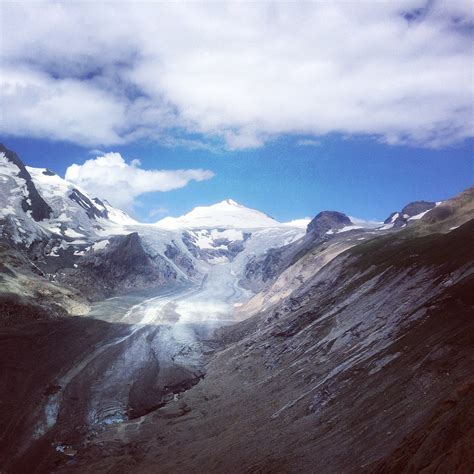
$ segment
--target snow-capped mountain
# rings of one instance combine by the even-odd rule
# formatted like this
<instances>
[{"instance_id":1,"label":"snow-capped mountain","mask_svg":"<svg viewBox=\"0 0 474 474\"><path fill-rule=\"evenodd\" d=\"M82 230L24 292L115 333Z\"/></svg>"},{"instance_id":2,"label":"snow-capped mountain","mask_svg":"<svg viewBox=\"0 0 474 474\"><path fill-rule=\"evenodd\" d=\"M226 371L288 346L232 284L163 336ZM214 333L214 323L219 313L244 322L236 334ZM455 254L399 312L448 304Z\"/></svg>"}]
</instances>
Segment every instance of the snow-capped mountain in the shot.
<instances>
[{"instance_id":1,"label":"snow-capped mountain","mask_svg":"<svg viewBox=\"0 0 474 474\"><path fill-rule=\"evenodd\" d=\"M181 217L167 217L153 224L139 223L124 212L111 206L106 200L95 197L47 169L25 166L16 154L2 146L0 150L0 237L26 252L29 258L52 279L63 279L77 288L86 280L90 289L94 286L91 282L100 280L105 289L97 288L97 295L109 295L119 289L183 281L198 280L208 273L210 266L223 265L228 269L220 273L220 279L228 278L230 287L236 279L240 279L246 288L257 289L291 263L294 257L323 241L340 242L352 244L392 230L393 225L362 221L335 211L323 211L313 219L303 219L282 223L257 210L248 208L230 199L208 206L197 207ZM404 215L413 215L411 222L427 212L425 203L414 203L403 209ZM124 268L122 264L129 254L142 256L142 268ZM144 267L153 278L143 277ZM125 275L134 275L132 280Z\"/></svg>"},{"instance_id":2,"label":"snow-capped mountain","mask_svg":"<svg viewBox=\"0 0 474 474\"><path fill-rule=\"evenodd\" d=\"M0 150L0 236L22 251L55 281L61 281L84 291L84 282L94 298L112 294L125 288L143 288L151 285L198 279L208 272L210 266L232 263L240 255L239 264L229 274L234 281L236 271L242 271L248 259L265 252L270 248L288 244L302 237L305 231L301 225L282 224L259 211L247 208L230 199L207 207L198 207L182 217L174 218L168 217L156 224L139 223L124 212L111 206L106 200L91 196L84 190L46 169L26 167L15 153L2 146ZM123 262L136 262L136 267L128 265L125 269ZM141 260L128 258L129 254L141 256Z\"/></svg>"},{"instance_id":3,"label":"snow-capped mountain","mask_svg":"<svg viewBox=\"0 0 474 474\"><path fill-rule=\"evenodd\" d=\"M238 203L231 199L227 199L213 205L196 207L188 213L180 217L166 217L154 224L158 227L166 229L196 229L219 228L232 228L249 229L275 227L283 225L260 211L248 208Z\"/></svg>"},{"instance_id":4,"label":"snow-capped mountain","mask_svg":"<svg viewBox=\"0 0 474 474\"><path fill-rule=\"evenodd\" d=\"M0 154L0 230L3 235L16 243L29 247L32 243L46 238L63 240L62 247L72 242L79 244L96 240L102 232L113 233L118 226L139 224L123 211L113 207L106 201L90 197L86 192L47 169L41 168L26 167L15 153L1 146Z\"/></svg>"},{"instance_id":5,"label":"snow-capped mountain","mask_svg":"<svg viewBox=\"0 0 474 474\"><path fill-rule=\"evenodd\" d=\"M55 233L78 239L85 238L95 231L114 224L123 225L133 225L139 223L123 211L115 208L106 201L98 198L92 198L83 190L63 179L49 170L40 168L26 167L31 176L36 188L52 209L51 217L41 224Z\"/></svg>"}]
</instances>

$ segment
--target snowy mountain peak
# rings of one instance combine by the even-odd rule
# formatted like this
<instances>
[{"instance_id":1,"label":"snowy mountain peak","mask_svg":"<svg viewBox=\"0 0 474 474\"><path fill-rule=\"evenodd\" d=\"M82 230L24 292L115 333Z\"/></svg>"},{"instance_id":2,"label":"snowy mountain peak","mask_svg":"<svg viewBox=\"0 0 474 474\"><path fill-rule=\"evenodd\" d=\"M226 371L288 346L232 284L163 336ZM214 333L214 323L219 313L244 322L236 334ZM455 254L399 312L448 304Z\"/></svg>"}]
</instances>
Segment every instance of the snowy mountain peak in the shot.
<instances>
[{"instance_id":1,"label":"snowy mountain peak","mask_svg":"<svg viewBox=\"0 0 474 474\"><path fill-rule=\"evenodd\" d=\"M67 219L72 225L82 220L82 227L87 228L90 224L87 220L106 219L111 223L123 225L126 224L133 225L138 223L124 212L111 206L107 201L89 197L86 191L81 189L52 172L43 168L35 168L27 166L26 168L30 174L37 188L41 194L53 208L54 217L58 218L62 215L62 220ZM85 217L80 215L85 213Z\"/></svg>"},{"instance_id":2,"label":"snowy mountain peak","mask_svg":"<svg viewBox=\"0 0 474 474\"><path fill-rule=\"evenodd\" d=\"M235 201L231 199L227 199L217 204L225 205L224 204L231 206L238 207L244 207Z\"/></svg>"},{"instance_id":3,"label":"snowy mountain peak","mask_svg":"<svg viewBox=\"0 0 474 474\"><path fill-rule=\"evenodd\" d=\"M246 229L272 227L281 226L281 223L261 212L244 206L231 199L228 199L209 206L200 206L195 208L185 215L178 217L167 217L157 222L155 226L168 229L175 229L188 228L192 229L217 228L237 228Z\"/></svg>"}]
</instances>

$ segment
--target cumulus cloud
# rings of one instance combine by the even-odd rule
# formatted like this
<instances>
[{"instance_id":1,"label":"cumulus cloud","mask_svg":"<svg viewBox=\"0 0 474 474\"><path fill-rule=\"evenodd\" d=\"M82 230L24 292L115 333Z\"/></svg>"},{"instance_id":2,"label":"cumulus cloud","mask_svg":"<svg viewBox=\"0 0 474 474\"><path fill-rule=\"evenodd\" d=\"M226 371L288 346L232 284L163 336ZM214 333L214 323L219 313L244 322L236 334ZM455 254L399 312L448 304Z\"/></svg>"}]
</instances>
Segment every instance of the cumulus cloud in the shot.
<instances>
[{"instance_id":1,"label":"cumulus cloud","mask_svg":"<svg viewBox=\"0 0 474 474\"><path fill-rule=\"evenodd\" d=\"M471 0L409 0L398 2L233 2L229 3L115 2L69 2L7 3L2 6L2 109L0 133L38 136L70 141L95 147L152 138L166 144L202 148L222 142L229 149L254 148L279 135L293 134L309 140L330 133L371 136L391 144L404 143L433 147L445 146L473 135L472 76L472 27L474 20Z\"/></svg>"},{"instance_id":2,"label":"cumulus cloud","mask_svg":"<svg viewBox=\"0 0 474 474\"><path fill-rule=\"evenodd\" d=\"M102 89L72 78L67 78L55 80L43 72L25 68L6 67L2 69L0 96L1 110L0 129L4 133L20 136L29 136L70 141L84 145L120 143L124 140L119 132L125 121L125 105Z\"/></svg>"},{"instance_id":3,"label":"cumulus cloud","mask_svg":"<svg viewBox=\"0 0 474 474\"><path fill-rule=\"evenodd\" d=\"M113 205L124 209L131 210L137 197L146 193L158 191L168 191L185 187L191 181L202 181L214 177L213 171L198 169L164 170L146 170L141 168L140 160L133 160L128 164L119 153L106 153L105 155L85 161L82 165L73 164L67 168L65 178L84 189L93 196L105 198Z\"/></svg>"}]
</instances>

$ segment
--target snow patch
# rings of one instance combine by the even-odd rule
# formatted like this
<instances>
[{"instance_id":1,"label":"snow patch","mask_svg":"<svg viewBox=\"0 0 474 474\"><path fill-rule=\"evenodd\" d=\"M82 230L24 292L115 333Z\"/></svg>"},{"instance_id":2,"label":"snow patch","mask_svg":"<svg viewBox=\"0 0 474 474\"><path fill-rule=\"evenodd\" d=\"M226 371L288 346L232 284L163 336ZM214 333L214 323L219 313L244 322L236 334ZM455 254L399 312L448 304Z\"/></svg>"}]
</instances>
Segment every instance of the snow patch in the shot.
<instances>
[{"instance_id":1,"label":"snow patch","mask_svg":"<svg viewBox=\"0 0 474 474\"><path fill-rule=\"evenodd\" d=\"M72 229L67 228L67 229L64 230L64 235L66 235L68 237L74 238L78 238L85 237L84 235L77 232Z\"/></svg>"},{"instance_id":2,"label":"snow patch","mask_svg":"<svg viewBox=\"0 0 474 474\"><path fill-rule=\"evenodd\" d=\"M418 220L420 219L432 209L428 209L430 210L427 210L411 217L408 219L409 221L414 220Z\"/></svg>"},{"instance_id":3,"label":"snow patch","mask_svg":"<svg viewBox=\"0 0 474 474\"><path fill-rule=\"evenodd\" d=\"M103 240L95 243L91 246L91 250L95 252L96 251L102 250L106 248L110 242L109 240Z\"/></svg>"}]
</instances>

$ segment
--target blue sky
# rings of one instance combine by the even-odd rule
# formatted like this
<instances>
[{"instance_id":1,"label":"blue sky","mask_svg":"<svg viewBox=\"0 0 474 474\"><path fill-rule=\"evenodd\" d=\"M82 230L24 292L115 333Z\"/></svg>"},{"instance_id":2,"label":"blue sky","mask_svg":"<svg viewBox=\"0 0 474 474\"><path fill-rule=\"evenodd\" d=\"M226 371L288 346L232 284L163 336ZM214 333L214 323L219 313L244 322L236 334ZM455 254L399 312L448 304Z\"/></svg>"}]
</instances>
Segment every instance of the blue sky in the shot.
<instances>
[{"instance_id":1,"label":"blue sky","mask_svg":"<svg viewBox=\"0 0 474 474\"><path fill-rule=\"evenodd\" d=\"M179 215L195 207L230 198L282 220L314 215L322 209L336 209L365 219L382 219L409 201L446 199L473 184L473 59L474 13L471 0L406 0L399 2L154 2L61 2L41 0L34 2L7 2L2 5L0 55L0 136L5 145L17 151L29 165L49 167L92 194L107 199L144 220L156 220L166 215Z\"/></svg>"},{"instance_id":2,"label":"blue sky","mask_svg":"<svg viewBox=\"0 0 474 474\"><path fill-rule=\"evenodd\" d=\"M181 215L197 205L207 205L230 197L247 206L259 209L281 221L307 216L313 216L321 210L332 209L365 219L385 219L392 210L399 210L408 202L414 200L440 200L448 198L473 185L473 140L468 140L461 144L438 150L381 144L370 138L345 139L335 134L321 139L316 146L301 146L295 138L283 137L255 150L223 151L215 154L205 150L192 150L165 147L153 142L136 143L125 146L116 146L107 151L118 151L128 162L139 157L143 168L171 169L197 167L212 170L216 175L209 180L190 183L184 188L166 192L152 192L139 196L134 214L144 221L157 220L165 215ZM52 142L36 139L10 138L5 140L6 145L16 150L26 163L32 166L49 168L63 176L67 167L73 163L81 163L94 157L88 149L65 143Z\"/></svg>"}]
</instances>

